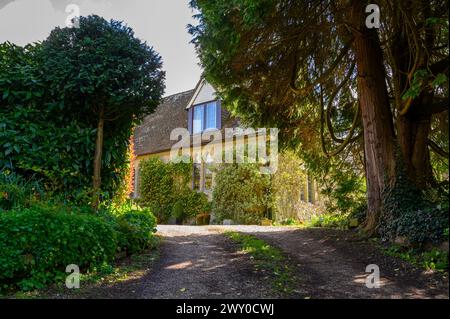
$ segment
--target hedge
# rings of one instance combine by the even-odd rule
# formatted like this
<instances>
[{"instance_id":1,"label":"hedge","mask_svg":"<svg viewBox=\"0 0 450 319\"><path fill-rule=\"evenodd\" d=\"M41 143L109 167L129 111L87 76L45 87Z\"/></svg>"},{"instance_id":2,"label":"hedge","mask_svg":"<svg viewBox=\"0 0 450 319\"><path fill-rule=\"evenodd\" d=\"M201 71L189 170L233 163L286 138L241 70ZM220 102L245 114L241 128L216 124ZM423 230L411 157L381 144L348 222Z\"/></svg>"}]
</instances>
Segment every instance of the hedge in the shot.
<instances>
[{"instance_id":1,"label":"hedge","mask_svg":"<svg viewBox=\"0 0 450 319\"><path fill-rule=\"evenodd\" d=\"M165 163L161 160L157 158L152 158L142 162L140 167L141 171L141 179L139 184L141 185L140 193L141 197L139 201L140 205L151 208L157 218L159 223L164 223L168 221L171 215L181 221L209 211L210 207L207 196L189 188L189 182L191 178L192 168L192 163L186 163L182 162L178 163Z\"/></svg>"},{"instance_id":2,"label":"hedge","mask_svg":"<svg viewBox=\"0 0 450 319\"><path fill-rule=\"evenodd\" d=\"M128 205L124 205L111 212L105 212L108 216L107 219L111 224L117 233L118 242L117 251L120 252L126 252L127 255L138 253L148 248L151 248L155 243L155 239L153 235L156 231L156 218L147 207L143 209L136 206Z\"/></svg>"},{"instance_id":3,"label":"hedge","mask_svg":"<svg viewBox=\"0 0 450 319\"><path fill-rule=\"evenodd\" d=\"M41 206L34 207L16 211L11 211L0 214L0 281L2 290L11 286L16 286L23 290L43 287L49 283L66 276L65 271L66 266L70 264L76 264L82 269L87 269L100 264L111 261L115 255L117 244L116 234L111 226L103 220L95 216L82 214L71 214L60 212L53 208Z\"/></svg>"},{"instance_id":4,"label":"hedge","mask_svg":"<svg viewBox=\"0 0 450 319\"><path fill-rule=\"evenodd\" d=\"M43 204L36 204L32 207L0 212L0 291L5 291L13 289L30 290L38 288L42 288L51 283L64 280L68 274L64 272L67 265L75 264L80 267L82 273L112 261L118 252L124 251L128 254L136 253L152 246L154 239L153 234L156 230L156 220L150 211L129 207L124 208L118 216L109 211L105 214L99 215L83 212L83 209Z\"/></svg>"}]
</instances>

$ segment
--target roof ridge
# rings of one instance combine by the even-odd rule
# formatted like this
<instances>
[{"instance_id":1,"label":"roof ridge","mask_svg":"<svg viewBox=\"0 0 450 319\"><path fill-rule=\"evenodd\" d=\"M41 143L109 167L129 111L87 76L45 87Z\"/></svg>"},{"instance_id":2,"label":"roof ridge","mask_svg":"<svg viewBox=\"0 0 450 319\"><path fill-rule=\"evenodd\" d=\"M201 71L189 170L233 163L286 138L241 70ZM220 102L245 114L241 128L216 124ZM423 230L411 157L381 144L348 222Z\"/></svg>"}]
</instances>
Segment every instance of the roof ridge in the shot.
<instances>
[{"instance_id":1,"label":"roof ridge","mask_svg":"<svg viewBox=\"0 0 450 319\"><path fill-rule=\"evenodd\" d=\"M191 89L187 90L176 93L166 96L162 97L162 99L167 99L174 96L190 92L190 91L194 91L196 89Z\"/></svg>"}]
</instances>

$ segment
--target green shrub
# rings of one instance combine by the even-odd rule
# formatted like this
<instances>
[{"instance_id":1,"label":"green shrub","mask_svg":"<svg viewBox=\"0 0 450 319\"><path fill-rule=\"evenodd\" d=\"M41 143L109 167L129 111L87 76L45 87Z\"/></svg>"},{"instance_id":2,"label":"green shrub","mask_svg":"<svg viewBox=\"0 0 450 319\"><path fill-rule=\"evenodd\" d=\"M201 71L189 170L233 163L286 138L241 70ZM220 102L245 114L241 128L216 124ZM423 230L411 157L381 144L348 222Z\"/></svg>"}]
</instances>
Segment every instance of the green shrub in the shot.
<instances>
[{"instance_id":1,"label":"green shrub","mask_svg":"<svg viewBox=\"0 0 450 319\"><path fill-rule=\"evenodd\" d=\"M181 222L185 217L184 205L182 201L179 200L173 205L172 210L172 216L176 219L177 223L181 223Z\"/></svg>"},{"instance_id":2,"label":"green shrub","mask_svg":"<svg viewBox=\"0 0 450 319\"><path fill-rule=\"evenodd\" d=\"M158 219L158 222L163 223L167 221L171 214L173 205L180 199L180 195L189 191L188 184L192 167L192 163L165 163L161 160L157 158L152 158L142 162L140 166L140 197L139 201L140 205L150 208Z\"/></svg>"},{"instance_id":3,"label":"green shrub","mask_svg":"<svg viewBox=\"0 0 450 319\"><path fill-rule=\"evenodd\" d=\"M176 218L177 223L181 223L186 219L195 217L199 214L206 213L210 211L210 205L208 201L206 194L193 190L187 189L177 197L180 198L176 201L172 208L172 216Z\"/></svg>"},{"instance_id":4,"label":"green shrub","mask_svg":"<svg viewBox=\"0 0 450 319\"><path fill-rule=\"evenodd\" d=\"M309 223L310 228L311 227L317 227L332 228L345 229L347 228L349 224L349 220L347 215L341 214L324 214L322 215L313 217Z\"/></svg>"},{"instance_id":5,"label":"green shrub","mask_svg":"<svg viewBox=\"0 0 450 319\"><path fill-rule=\"evenodd\" d=\"M184 216L188 218L193 217L199 214L210 212L211 208L208 199L207 195L201 192L198 192L194 190L187 190L180 196L180 201L183 205Z\"/></svg>"},{"instance_id":6,"label":"green shrub","mask_svg":"<svg viewBox=\"0 0 450 319\"><path fill-rule=\"evenodd\" d=\"M271 187L273 199L273 206L274 210L273 219L277 222L284 223L282 222L289 219L296 220L303 220L309 217L302 214L305 210L300 210L299 206L304 204L301 198L302 190L307 182L307 178L305 170L302 167L302 162L296 154L291 151L285 151L279 155L278 168L273 176L271 182Z\"/></svg>"},{"instance_id":7,"label":"green shrub","mask_svg":"<svg viewBox=\"0 0 450 319\"><path fill-rule=\"evenodd\" d=\"M146 249L150 248L154 245L155 241L154 233L156 232L156 219L148 209L133 209L118 217L117 221L119 226L118 229L120 233L118 238L121 238L120 244L122 245L121 249L126 251L129 254L139 253Z\"/></svg>"},{"instance_id":8,"label":"green shrub","mask_svg":"<svg viewBox=\"0 0 450 319\"><path fill-rule=\"evenodd\" d=\"M0 210L9 210L18 207L27 207L34 201L44 196L44 193L42 188L38 181L33 179L26 180L21 176L8 170L0 171Z\"/></svg>"},{"instance_id":9,"label":"green shrub","mask_svg":"<svg viewBox=\"0 0 450 319\"><path fill-rule=\"evenodd\" d=\"M425 251L422 255L423 261L423 265L425 269L436 270L440 270L444 271L449 269L449 259L448 252L445 252L437 249L433 249L433 250L426 252Z\"/></svg>"},{"instance_id":10,"label":"green shrub","mask_svg":"<svg viewBox=\"0 0 450 319\"><path fill-rule=\"evenodd\" d=\"M160 223L166 222L172 214L180 222L187 218L194 217L198 214L209 211L209 207L208 200L206 195L190 189L188 183L191 177L192 167L192 163L165 163L161 160L157 158L152 158L141 163L141 187L140 191L141 197L139 201L140 204L151 209L154 213Z\"/></svg>"},{"instance_id":11,"label":"green shrub","mask_svg":"<svg viewBox=\"0 0 450 319\"><path fill-rule=\"evenodd\" d=\"M231 219L238 223L245 224L259 224L262 218L267 216L271 207L270 184L269 176L260 173L259 168L257 164L223 164L218 168L213 193L213 211L217 220Z\"/></svg>"},{"instance_id":12,"label":"green shrub","mask_svg":"<svg viewBox=\"0 0 450 319\"><path fill-rule=\"evenodd\" d=\"M56 206L41 204L24 209L13 210L6 213L0 213L0 290L16 287L26 290L43 287L47 284L66 277L65 269L68 264L77 264L83 271L112 260L116 254L117 242L116 233L110 225L97 216L80 213L69 213L66 209Z\"/></svg>"},{"instance_id":13,"label":"green shrub","mask_svg":"<svg viewBox=\"0 0 450 319\"><path fill-rule=\"evenodd\" d=\"M168 165L156 158L143 161L140 165L140 199L139 203L144 206L154 209L157 218L159 222L165 222L170 215L173 201L172 195L174 187L174 180Z\"/></svg>"},{"instance_id":14,"label":"green shrub","mask_svg":"<svg viewBox=\"0 0 450 319\"><path fill-rule=\"evenodd\" d=\"M332 213L353 214L360 210L360 207L366 203L366 192L365 181L363 177L350 170L331 169L328 176L326 185L323 190L323 195L325 195L325 203L327 212Z\"/></svg>"},{"instance_id":15,"label":"green shrub","mask_svg":"<svg viewBox=\"0 0 450 319\"><path fill-rule=\"evenodd\" d=\"M437 243L444 239L444 230L449 226L448 215L448 208L436 207L430 207L426 208L418 208L405 210L400 214L388 220L388 223L382 225L382 233L385 238L392 241L397 237L406 237L411 244L423 244L428 242Z\"/></svg>"},{"instance_id":16,"label":"green shrub","mask_svg":"<svg viewBox=\"0 0 450 319\"><path fill-rule=\"evenodd\" d=\"M77 194L92 186L92 159L94 154L97 122L94 117L88 116L78 107L79 99L70 99L64 89L53 90L52 83L58 86L62 82L54 79L55 73L43 72L43 62L48 63L50 59L42 58L42 44L33 44L22 47L7 42L0 44L0 171L5 168L14 172L28 180L29 176L35 176L48 191L62 195L69 201L89 199L85 197L75 199ZM130 119L118 125L105 125L102 166L102 190L103 198L112 198L122 184L129 160L127 154L132 124Z\"/></svg>"},{"instance_id":17,"label":"green shrub","mask_svg":"<svg viewBox=\"0 0 450 319\"><path fill-rule=\"evenodd\" d=\"M443 251L433 247L430 251L424 251L408 247L393 244L386 248L384 250L387 255L393 256L407 261L412 264L423 268L429 270L446 271L448 272L449 265L448 252Z\"/></svg>"},{"instance_id":18,"label":"green shrub","mask_svg":"<svg viewBox=\"0 0 450 319\"><path fill-rule=\"evenodd\" d=\"M128 255L141 252L144 250L153 246L155 242L154 234L156 231L156 218L148 208L141 208L130 203L126 203L121 205L113 205L105 209L101 213L101 215L111 226L115 230L118 243L117 248L117 252L126 252Z\"/></svg>"},{"instance_id":19,"label":"green shrub","mask_svg":"<svg viewBox=\"0 0 450 319\"><path fill-rule=\"evenodd\" d=\"M431 194L421 191L413 186L403 174L399 174L396 184L392 188L386 189L383 195L383 211L379 228L382 238L388 241L393 241L398 237L405 237L413 245L422 245L429 242L434 243L438 243L445 239L445 231L449 226L449 213L448 190L442 190L437 194Z\"/></svg>"}]
</instances>

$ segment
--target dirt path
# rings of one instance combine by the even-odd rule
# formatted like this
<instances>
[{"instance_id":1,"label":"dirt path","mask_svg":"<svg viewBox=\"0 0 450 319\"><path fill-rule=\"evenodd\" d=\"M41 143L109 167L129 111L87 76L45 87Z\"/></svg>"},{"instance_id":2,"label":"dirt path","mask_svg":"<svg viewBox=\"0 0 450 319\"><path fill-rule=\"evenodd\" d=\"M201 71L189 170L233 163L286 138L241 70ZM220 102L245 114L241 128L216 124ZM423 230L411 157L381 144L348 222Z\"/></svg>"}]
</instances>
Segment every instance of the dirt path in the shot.
<instances>
[{"instance_id":1,"label":"dirt path","mask_svg":"<svg viewBox=\"0 0 450 319\"><path fill-rule=\"evenodd\" d=\"M436 273L427 273L397 259L386 256L371 244L357 240L351 233L327 229L300 229L284 227L238 226L158 226L158 232L163 238L160 250L160 259L155 262L144 262L142 269L126 280L114 284L100 285L74 295L63 293L52 296L55 298L209 298L274 298L285 297L274 291L269 280L261 273L256 272L251 260L246 254L238 253L238 247L220 232L231 230L252 234L281 249L288 258L296 274L297 286L290 298L448 298L448 278ZM379 266L381 277L381 288L366 288L365 281L367 274L365 270L368 264L375 264Z\"/></svg>"},{"instance_id":2,"label":"dirt path","mask_svg":"<svg viewBox=\"0 0 450 319\"><path fill-rule=\"evenodd\" d=\"M448 291L448 278L436 273L428 272L418 269L403 261L384 255L372 244L358 240L352 233L348 232L329 229L296 229L269 227L239 226L233 226L234 230L252 234L281 249L296 263L299 280L299 287L304 291L308 291L312 298L449 298ZM380 288L366 288L365 281L368 274L365 270L368 264L374 264L378 266L380 271Z\"/></svg>"},{"instance_id":3,"label":"dirt path","mask_svg":"<svg viewBox=\"0 0 450 319\"><path fill-rule=\"evenodd\" d=\"M140 298L270 298L278 297L272 290L269 282L263 280L254 272L253 267L248 257L243 254L236 253L236 248L222 235L211 229L205 227L185 226L159 226L158 231L164 238L161 249L160 261L155 266L144 285Z\"/></svg>"}]
</instances>

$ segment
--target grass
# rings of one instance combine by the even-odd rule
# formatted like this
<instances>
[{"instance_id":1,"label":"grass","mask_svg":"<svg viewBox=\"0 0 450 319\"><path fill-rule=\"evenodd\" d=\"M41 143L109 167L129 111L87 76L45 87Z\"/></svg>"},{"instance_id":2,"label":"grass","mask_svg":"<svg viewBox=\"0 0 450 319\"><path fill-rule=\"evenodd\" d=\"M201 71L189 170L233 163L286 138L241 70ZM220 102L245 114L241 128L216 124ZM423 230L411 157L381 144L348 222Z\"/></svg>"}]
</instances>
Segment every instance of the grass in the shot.
<instances>
[{"instance_id":1,"label":"grass","mask_svg":"<svg viewBox=\"0 0 450 319\"><path fill-rule=\"evenodd\" d=\"M305 222L297 219L291 218L289 218L280 222L277 221L273 222L273 226L280 226L298 228L302 228L306 226Z\"/></svg>"},{"instance_id":2,"label":"grass","mask_svg":"<svg viewBox=\"0 0 450 319\"><path fill-rule=\"evenodd\" d=\"M399 258L408 262L415 266L428 270L443 272L448 272L449 268L449 257L447 252L444 252L435 248L429 251L419 251L412 248L407 248L394 244L387 248L383 248L383 250L386 254L390 256Z\"/></svg>"},{"instance_id":3,"label":"grass","mask_svg":"<svg viewBox=\"0 0 450 319\"><path fill-rule=\"evenodd\" d=\"M307 227L319 227L328 228L347 229L349 225L349 220L347 215L343 214L324 214L322 215L313 217L309 223L308 222Z\"/></svg>"},{"instance_id":4,"label":"grass","mask_svg":"<svg viewBox=\"0 0 450 319\"><path fill-rule=\"evenodd\" d=\"M254 262L256 270L268 274L268 278L271 278L273 286L275 290L283 293L290 294L294 289L296 279L292 268L289 263L289 261L284 255L281 250L270 245L264 241L255 237L255 236L232 231L227 231L225 235L240 246L241 251L250 255L250 257Z\"/></svg>"}]
</instances>

